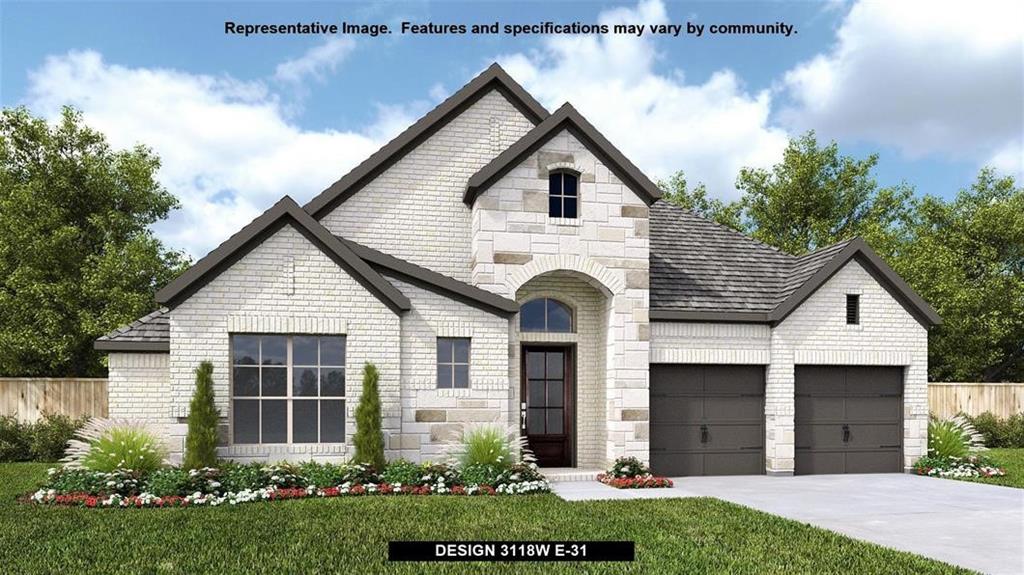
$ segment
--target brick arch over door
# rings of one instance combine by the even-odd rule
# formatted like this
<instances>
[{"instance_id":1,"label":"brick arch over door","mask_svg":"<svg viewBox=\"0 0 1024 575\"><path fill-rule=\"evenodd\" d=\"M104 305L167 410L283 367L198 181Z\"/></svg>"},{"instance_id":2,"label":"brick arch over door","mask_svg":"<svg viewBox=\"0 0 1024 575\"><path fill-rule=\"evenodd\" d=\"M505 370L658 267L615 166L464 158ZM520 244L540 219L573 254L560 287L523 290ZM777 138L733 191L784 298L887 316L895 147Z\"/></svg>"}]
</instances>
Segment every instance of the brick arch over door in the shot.
<instances>
[{"instance_id":1,"label":"brick arch over door","mask_svg":"<svg viewBox=\"0 0 1024 575\"><path fill-rule=\"evenodd\" d=\"M539 256L509 274L507 284L510 294L516 294L522 286L535 277L557 271L571 271L580 274L582 279L596 288L606 296L611 296L623 293L625 289L625 282L619 275L591 259L573 255L553 255L551 256Z\"/></svg>"}]
</instances>

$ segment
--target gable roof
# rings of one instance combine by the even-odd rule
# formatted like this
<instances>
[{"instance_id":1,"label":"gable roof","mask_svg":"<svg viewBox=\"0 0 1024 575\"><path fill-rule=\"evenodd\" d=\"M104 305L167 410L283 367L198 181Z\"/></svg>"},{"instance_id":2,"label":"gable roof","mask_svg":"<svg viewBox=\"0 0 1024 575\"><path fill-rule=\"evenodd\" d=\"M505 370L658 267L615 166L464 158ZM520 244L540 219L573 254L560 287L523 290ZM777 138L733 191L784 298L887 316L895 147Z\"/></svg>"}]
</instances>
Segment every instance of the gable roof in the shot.
<instances>
[{"instance_id":1,"label":"gable roof","mask_svg":"<svg viewBox=\"0 0 1024 575\"><path fill-rule=\"evenodd\" d=\"M380 149L306 204L303 208L317 220L362 188L385 170L403 157L420 143L436 132L493 89L497 90L530 121L536 125L549 116L548 111L500 67L496 62Z\"/></svg>"},{"instance_id":2,"label":"gable roof","mask_svg":"<svg viewBox=\"0 0 1024 575\"><path fill-rule=\"evenodd\" d=\"M361 259L336 237L304 211L289 196L285 196L273 206L217 247L157 293L156 301L172 308L183 301L240 259L263 241L286 225L291 225L333 260L395 313L401 313L411 308L410 302L404 295Z\"/></svg>"},{"instance_id":3,"label":"gable roof","mask_svg":"<svg viewBox=\"0 0 1024 575\"><path fill-rule=\"evenodd\" d=\"M94 342L94 349L102 351L141 352L169 352L170 346L170 329L167 308L161 308L109 333L102 336Z\"/></svg>"},{"instance_id":4,"label":"gable roof","mask_svg":"<svg viewBox=\"0 0 1024 575\"><path fill-rule=\"evenodd\" d=\"M651 208L650 281L651 319L666 321L710 321L778 324L852 259L857 261L916 319L926 327L941 324L941 317L915 292L860 238L844 241L802 256L793 256L674 205L659 202Z\"/></svg>"},{"instance_id":5,"label":"gable roof","mask_svg":"<svg viewBox=\"0 0 1024 575\"><path fill-rule=\"evenodd\" d=\"M477 308L506 317L510 316L518 312L520 306L517 302L401 259L346 239L338 238L357 255L377 269L428 290L457 300Z\"/></svg>"},{"instance_id":6,"label":"gable roof","mask_svg":"<svg viewBox=\"0 0 1024 575\"><path fill-rule=\"evenodd\" d=\"M470 177L463 201L471 207L476 198L514 167L564 129L566 129L592 152L621 180L644 200L649 206L661 197L660 189L630 161L569 103L565 103L519 140Z\"/></svg>"}]
</instances>

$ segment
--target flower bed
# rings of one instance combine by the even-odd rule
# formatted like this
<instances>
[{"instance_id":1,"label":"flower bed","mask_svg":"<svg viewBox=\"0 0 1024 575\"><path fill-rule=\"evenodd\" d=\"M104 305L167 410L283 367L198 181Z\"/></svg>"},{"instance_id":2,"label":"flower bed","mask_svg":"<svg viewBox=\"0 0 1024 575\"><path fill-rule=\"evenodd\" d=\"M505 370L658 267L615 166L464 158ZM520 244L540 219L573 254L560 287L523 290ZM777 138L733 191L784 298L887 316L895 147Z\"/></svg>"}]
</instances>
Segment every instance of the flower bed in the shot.
<instances>
[{"instance_id":1,"label":"flower bed","mask_svg":"<svg viewBox=\"0 0 1024 575\"><path fill-rule=\"evenodd\" d=\"M635 457L623 457L617 459L610 470L604 474L599 474L597 478L599 482L620 489L655 488L669 488L673 486L673 482L668 478L651 475L649 468Z\"/></svg>"},{"instance_id":2,"label":"flower bed","mask_svg":"<svg viewBox=\"0 0 1024 575\"><path fill-rule=\"evenodd\" d=\"M386 481L388 470L379 475L371 467L356 464L342 465L307 463L299 465L235 465L186 471L178 468L163 468L145 477L127 469L105 474L81 469L51 468L47 482L27 499L33 503L50 505L123 508L213 506L271 500L360 496L440 495L471 496L517 495L550 492L547 482L533 465L517 463L500 475L495 484L462 484L458 470L450 466L400 462L407 484Z\"/></svg>"},{"instance_id":3,"label":"flower bed","mask_svg":"<svg viewBox=\"0 0 1024 575\"><path fill-rule=\"evenodd\" d=\"M1006 475L1005 470L997 466L989 459L981 455L970 455L964 458L954 457L922 457L915 464L915 473L922 475L947 478L997 477Z\"/></svg>"}]
</instances>

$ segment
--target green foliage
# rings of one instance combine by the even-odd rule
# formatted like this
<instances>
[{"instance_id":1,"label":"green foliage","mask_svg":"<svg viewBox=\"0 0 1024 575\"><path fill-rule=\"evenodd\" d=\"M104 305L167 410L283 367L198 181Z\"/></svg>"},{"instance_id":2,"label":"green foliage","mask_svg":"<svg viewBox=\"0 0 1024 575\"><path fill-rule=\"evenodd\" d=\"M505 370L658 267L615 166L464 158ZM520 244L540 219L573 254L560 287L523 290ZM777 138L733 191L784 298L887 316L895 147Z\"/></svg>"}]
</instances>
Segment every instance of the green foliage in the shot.
<instances>
[{"instance_id":1,"label":"green foliage","mask_svg":"<svg viewBox=\"0 0 1024 575\"><path fill-rule=\"evenodd\" d=\"M388 463L381 476L382 481L386 482L393 485L417 485L422 473L422 466L404 459L398 459Z\"/></svg>"},{"instance_id":2,"label":"green foliage","mask_svg":"<svg viewBox=\"0 0 1024 575\"><path fill-rule=\"evenodd\" d=\"M648 467L641 462L637 457L619 457L614 462L612 468L608 471L608 475L617 478L627 478L650 475L650 471Z\"/></svg>"},{"instance_id":3,"label":"green foliage","mask_svg":"<svg viewBox=\"0 0 1024 575\"><path fill-rule=\"evenodd\" d=\"M460 474L463 484L467 486L478 485L483 485L496 486L504 471L508 469L508 465L495 465L481 464L477 463L464 466L460 469Z\"/></svg>"},{"instance_id":4,"label":"green foliage","mask_svg":"<svg viewBox=\"0 0 1024 575\"><path fill-rule=\"evenodd\" d=\"M47 479L43 484L44 489L53 489L59 493L83 493L98 494L105 490L107 481L106 474L87 469L63 467L59 468L50 468Z\"/></svg>"},{"instance_id":5,"label":"green foliage","mask_svg":"<svg viewBox=\"0 0 1024 575\"><path fill-rule=\"evenodd\" d=\"M86 418L74 419L62 414L44 414L37 422L28 427L31 457L34 461L47 462L54 462L60 459L64 454L69 442L80 428L86 423Z\"/></svg>"},{"instance_id":6,"label":"green foliage","mask_svg":"<svg viewBox=\"0 0 1024 575\"><path fill-rule=\"evenodd\" d=\"M497 479L495 485L503 485L528 482L544 481L545 479L539 470L536 464L527 462L520 462L512 465L505 469Z\"/></svg>"},{"instance_id":7,"label":"green foliage","mask_svg":"<svg viewBox=\"0 0 1024 575\"><path fill-rule=\"evenodd\" d=\"M225 491L238 492L245 490L252 490L257 489L268 484L269 478L266 468L262 464L256 463L243 464L233 463L228 463L221 468L222 476L222 483Z\"/></svg>"},{"instance_id":8,"label":"green foliage","mask_svg":"<svg viewBox=\"0 0 1024 575\"><path fill-rule=\"evenodd\" d=\"M1024 448L1024 413L1015 414L1007 418L999 418L990 412L986 412L969 419L974 427L984 438L985 445L990 448Z\"/></svg>"},{"instance_id":9,"label":"green foliage","mask_svg":"<svg viewBox=\"0 0 1024 575\"><path fill-rule=\"evenodd\" d=\"M212 374L213 366L211 362L203 361L196 370L196 388L190 406L183 467L193 469L216 466L217 460L216 449L218 442L218 430L220 415L215 406Z\"/></svg>"},{"instance_id":10,"label":"green foliage","mask_svg":"<svg viewBox=\"0 0 1024 575\"><path fill-rule=\"evenodd\" d=\"M738 202L726 203L716 198L709 198L704 183L698 183L694 188L690 189L683 171L677 171L666 181L659 181L658 185L663 192L662 199L679 206L705 218L737 230L743 229L740 217L742 212L742 204Z\"/></svg>"},{"instance_id":11,"label":"green foliage","mask_svg":"<svg viewBox=\"0 0 1024 575\"><path fill-rule=\"evenodd\" d=\"M463 469L473 466L488 466L498 468L504 468L514 462L514 456L506 430L502 427L495 425L480 425L465 430L462 436L462 448L459 454L459 463Z\"/></svg>"},{"instance_id":12,"label":"green foliage","mask_svg":"<svg viewBox=\"0 0 1024 575\"><path fill-rule=\"evenodd\" d=\"M194 482L190 476L188 470L174 467L169 467L156 470L147 477L145 484L144 491L160 497L173 496L185 496L194 492Z\"/></svg>"},{"instance_id":13,"label":"green foliage","mask_svg":"<svg viewBox=\"0 0 1024 575\"><path fill-rule=\"evenodd\" d=\"M9 462L26 461L31 458L31 443L29 439L28 426L20 422L14 415L0 415L0 462Z\"/></svg>"},{"instance_id":14,"label":"green foliage","mask_svg":"<svg viewBox=\"0 0 1024 575\"><path fill-rule=\"evenodd\" d=\"M374 364L366 363L363 370L362 392L356 412L356 432L353 438L355 449L354 462L367 464L377 469L384 469L386 462L384 455L384 444L382 428L380 399L378 385L379 374Z\"/></svg>"},{"instance_id":15,"label":"green foliage","mask_svg":"<svg viewBox=\"0 0 1024 575\"><path fill-rule=\"evenodd\" d=\"M65 461L69 467L82 467L90 470L109 473L122 470L128 470L139 475L146 475L163 466L168 456L168 450L158 432L148 427L145 423L136 421L101 419L97 418L90 421L77 433L77 437L70 441Z\"/></svg>"},{"instance_id":16,"label":"green foliage","mask_svg":"<svg viewBox=\"0 0 1024 575\"><path fill-rule=\"evenodd\" d=\"M310 461L300 465L298 470L299 474L307 480L307 486L314 486L320 488L335 486L344 483L345 473L345 466L329 463L319 463Z\"/></svg>"},{"instance_id":17,"label":"green foliage","mask_svg":"<svg viewBox=\"0 0 1024 575\"><path fill-rule=\"evenodd\" d=\"M953 458L966 458L971 452L983 446L981 437L966 418L959 416L945 420L934 418L929 419L928 432L928 456L936 458L944 459Z\"/></svg>"},{"instance_id":18,"label":"green foliage","mask_svg":"<svg viewBox=\"0 0 1024 575\"><path fill-rule=\"evenodd\" d=\"M140 146L129 150L113 151L102 135L84 125L81 114L66 107L58 121L52 125L21 107L0 111L0 376L104 376L101 354L92 348L93 339L156 308L154 292L183 270L187 262L182 254L165 249L150 231L150 225L164 218L179 204L155 179L160 160L149 150Z\"/></svg>"}]
</instances>

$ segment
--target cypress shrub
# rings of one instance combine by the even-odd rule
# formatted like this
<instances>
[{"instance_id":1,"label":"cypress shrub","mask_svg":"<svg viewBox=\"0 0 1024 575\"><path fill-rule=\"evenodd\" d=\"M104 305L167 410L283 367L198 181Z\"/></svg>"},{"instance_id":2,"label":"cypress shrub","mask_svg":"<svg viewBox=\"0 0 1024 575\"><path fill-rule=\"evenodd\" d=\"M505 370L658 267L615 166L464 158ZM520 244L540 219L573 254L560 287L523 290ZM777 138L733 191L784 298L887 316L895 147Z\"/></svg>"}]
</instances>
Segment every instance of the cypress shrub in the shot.
<instances>
[{"instance_id":1,"label":"cypress shrub","mask_svg":"<svg viewBox=\"0 0 1024 575\"><path fill-rule=\"evenodd\" d=\"M215 406L212 376L213 366L211 362L203 361L195 371L196 375L196 388L190 406L188 418L188 430L186 440L186 451L182 467L186 469L195 469L215 466L217 462L216 449L218 441L218 428L220 415Z\"/></svg>"},{"instance_id":2,"label":"cypress shrub","mask_svg":"<svg viewBox=\"0 0 1024 575\"><path fill-rule=\"evenodd\" d=\"M356 432L353 439L355 449L354 462L370 465L378 470L382 470L385 464L381 409L378 385L379 374L374 364L366 363L363 370L362 392L356 412Z\"/></svg>"}]
</instances>

